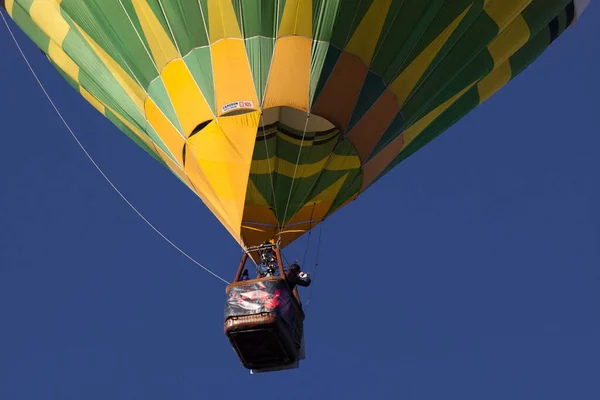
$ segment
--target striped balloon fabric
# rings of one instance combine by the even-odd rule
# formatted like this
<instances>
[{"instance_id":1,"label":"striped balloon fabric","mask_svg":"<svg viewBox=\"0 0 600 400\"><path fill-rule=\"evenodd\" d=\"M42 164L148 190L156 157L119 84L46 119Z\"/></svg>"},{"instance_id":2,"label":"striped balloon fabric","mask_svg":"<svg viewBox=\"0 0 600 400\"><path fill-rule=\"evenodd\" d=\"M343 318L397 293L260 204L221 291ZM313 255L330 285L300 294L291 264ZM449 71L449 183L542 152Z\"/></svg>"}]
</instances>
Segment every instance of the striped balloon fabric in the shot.
<instances>
[{"instance_id":1,"label":"striped balloon fabric","mask_svg":"<svg viewBox=\"0 0 600 400\"><path fill-rule=\"evenodd\" d=\"M197 194L243 248L277 237L284 247L356 197L386 173L444 131L518 75L579 17L587 2L566 0L0 0L0 5L47 56L63 78L79 92L81 96Z\"/></svg>"}]
</instances>

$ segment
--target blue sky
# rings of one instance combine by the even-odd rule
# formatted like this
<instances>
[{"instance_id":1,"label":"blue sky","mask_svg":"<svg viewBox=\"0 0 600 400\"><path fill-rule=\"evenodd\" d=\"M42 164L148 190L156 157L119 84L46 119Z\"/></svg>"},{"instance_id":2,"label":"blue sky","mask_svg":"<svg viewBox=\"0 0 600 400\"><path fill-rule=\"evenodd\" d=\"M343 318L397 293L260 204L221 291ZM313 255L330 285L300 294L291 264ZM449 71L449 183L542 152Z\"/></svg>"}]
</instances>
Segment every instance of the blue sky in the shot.
<instances>
[{"instance_id":1,"label":"blue sky","mask_svg":"<svg viewBox=\"0 0 600 400\"><path fill-rule=\"evenodd\" d=\"M383 179L359 199L330 218L323 226L320 260L306 319L307 358L298 371L251 376L241 366L222 332L224 284L192 264L161 239L109 187L74 142L39 89L4 28L0 29L2 137L0 214L0 399L179 399L276 398L388 398L418 400L460 399L595 400L600 399L600 156L599 99L600 73L600 4L594 2L579 22L515 81ZM125 195L166 235L206 266L230 280L237 267L241 251L212 215L189 190L90 107L62 80L30 41L17 31L17 37L47 89L88 150ZM302 260L306 240L299 240L285 255ZM306 268L313 271L317 231L314 235Z\"/></svg>"}]
</instances>

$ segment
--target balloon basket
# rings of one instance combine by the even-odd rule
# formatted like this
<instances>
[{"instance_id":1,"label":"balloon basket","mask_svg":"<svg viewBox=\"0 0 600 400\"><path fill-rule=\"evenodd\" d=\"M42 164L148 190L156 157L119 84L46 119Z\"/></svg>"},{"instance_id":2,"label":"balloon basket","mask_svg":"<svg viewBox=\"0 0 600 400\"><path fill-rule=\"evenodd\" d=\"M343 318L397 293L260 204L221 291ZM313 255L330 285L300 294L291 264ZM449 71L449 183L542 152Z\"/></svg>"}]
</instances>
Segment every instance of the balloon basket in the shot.
<instances>
[{"instance_id":1,"label":"balloon basket","mask_svg":"<svg viewBox=\"0 0 600 400\"><path fill-rule=\"evenodd\" d=\"M229 285L226 290L227 297L224 328L225 333L242 364L253 372L284 369L297 367L299 360L304 358L303 349L303 328L304 314L300 305L284 280L278 277L268 277L253 280L238 282Z\"/></svg>"}]
</instances>

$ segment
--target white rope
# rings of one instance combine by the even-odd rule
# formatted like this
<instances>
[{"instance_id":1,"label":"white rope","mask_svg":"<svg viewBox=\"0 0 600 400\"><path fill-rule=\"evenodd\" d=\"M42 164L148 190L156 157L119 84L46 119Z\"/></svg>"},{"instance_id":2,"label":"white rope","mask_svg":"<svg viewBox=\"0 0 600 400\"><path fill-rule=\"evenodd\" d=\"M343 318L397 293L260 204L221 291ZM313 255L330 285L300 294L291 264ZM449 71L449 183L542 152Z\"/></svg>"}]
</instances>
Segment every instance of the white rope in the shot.
<instances>
[{"instance_id":1,"label":"white rope","mask_svg":"<svg viewBox=\"0 0 600 400\"><path fill-rule=\"evenodd\" d=\"M315 264L312 279L311 277L312 282L309 293L306 303L306 310L311 300L318 269L319 263L319 257L321 245L322 233L322 223L319 227L319 231L317 247L315 260Z\"/></svg>"},{"instance_id":2,"label":"white rope","mask_svg":"<svg viewBox=\"0 0 600 400\"><path fill-rule=\"evenodd\" d=\"M310 111L306 116L306 120L300 145L300 147L295 165L293 176L288 197L284 214L284 217L282 221L282 228L280 232L280 238L281 236L281 232L285 230L285 225L286 227L285 221L287 217L287 214L293 191L293 189L300 160L307 130L310 116Z\"/></svg>"},{"instance_id":3,"label":"white rope","mask_svg":"<svg viewBox=\"0 0 600 400\"><path fill-rule=\"evenodd\" d=\"M44 86L35 72L18 42L3 13L1 11L0 14L13 40L29 69L39 85L48 100L63 123L73 138L90 161L98 171L114 190L127 204L141 219L161 237L174 248L192 262L216 278L227 284L230 283L201 264L177 246L155 227L120 191L107 176L94 160L92 156L87 151L69 125L66 121L46 90Z\"/></svg>"},{"instance_id":4,"label":"white rope","mask_svg":"<svg viewBox=\"0 0 600 400\"><path fill-rule=\"evenodd\" d=\"M135 31L137 36L145 50L150 60L155 67L156 70L159 75L160 71L157 66L154 59L151 54L144 42L134 23L126 9L121 0L119 0L119 2L130 23Z\"/></svg>"},{"instance_id":5,"label":"white rope","mask_svg":"<svg viewBox=\"0 0 600 400\"><path fill-rule=\"evenodd\" d=\"M265 150L267 159L271 189L272 196L272 202L277 220L279 216L277 206L275 191L274 186L273 175L276 171L276 166L272 171L267 141L266 131L265 127L264 118L261 112L261 120L263 135L263 139L265 146ZM274 155L275 160L274 161L277 166L277 155L276 151ZM278 140L277 135L277 128L276 126L275 136L275 140ZM279 225L278 228L282 228Z\"/></svg>"}]
</instances>

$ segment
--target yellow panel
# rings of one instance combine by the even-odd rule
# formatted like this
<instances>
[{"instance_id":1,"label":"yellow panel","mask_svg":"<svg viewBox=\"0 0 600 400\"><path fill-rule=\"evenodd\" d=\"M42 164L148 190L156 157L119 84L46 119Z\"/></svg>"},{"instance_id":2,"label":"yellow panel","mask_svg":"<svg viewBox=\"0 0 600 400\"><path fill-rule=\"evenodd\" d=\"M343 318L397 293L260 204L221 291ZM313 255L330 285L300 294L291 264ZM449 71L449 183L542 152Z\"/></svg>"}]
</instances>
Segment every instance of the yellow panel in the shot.
<instances>
[{"instance_id":1,"label":"yellow panel","mask_svg":"<svg viewBox=\"0 0 600 400\"><path fill-rule=\"evenodd\" d=\"M360 57L366 65L370 65L371 61L390 7L392 0L375 0L370 7L344 50Z\"/></svg>"},{"instance_id":2,"label":"yellow panel","mask_svg":"<svg viewBox=\"0 0 600 400\"><path fill-rule=\"evenodd\" d=\"M530 36L530 29L523 17L520 14L516 19L493 40L488 46L488 50L492 57L496 66L497 66L503 63L525 44L526 44Z\"/></svg>"},{"instance_id":3,"label":"yellow panel","mask_svg":"<svg viewBox=\"0 0 600 400\"><path fill-rule=\"evenodd\" d=\"M330 209L343 186L349 174L346 174L325 189L308 202L298 211L295 214L290 220L288 224L294 224L302 222L314 221L318 221L322 220Z\"/></svg>"},{"instance_id":4,"label":"yellow panel","mask_svg":"<svg viewBox=\"0 0 600 400\"><path fill-rule=\"evenodd\" d=\"M281 236L281 247L283 248L296 240L311 229L314 229L319 223L308 223L296 225L292 227L289 227L280 232Z\"/></svg>"},{"instance_id":5,"label":"yellow panel","mask_svg":"<svg viewBox=\"0 0 600 400\"><path fill-rule=\"evenodd\" d=\"M277 174L283 175L292 178L308 178L324 170L335 171L340 171L361 168L360 159L356 156L349 156L333 155L330 157L326 157L321 160L311 164L299 164L296 169L296 164L274 156L269 159L263 160L254 160L251 169L251 174L271 174L276 167ZM307 151L305 148L303 151Z\"/></svg>"},{"instance_id":6,"label":"yellow panel","mask_svg":"<svg viewBox=\"0 0 600 400\"><path fill-rule=\"evenodd\" d=\"M211 44L224 38L236 38L241 39L242 37L233 5L231 0L208 0L208 10L209 30L210 40Z\"/></svg>"},{"instance_id":7,"label":"yellow panel","mask_svg":"<svg viewBox=\"0 0 600 400\"><path fill-rule=\"evenodd\" d=\"M5 3L5 8L9 15L12 17L12 12L14 4L14 0L6 0Z\"/></svg>"},{"instance_id":8,"label":"yellow panel","mask_svg":"<svg viewBox=\"0 0 600 400\"><path fill-rule=\"evenodd\" d=\"M218 116L233 110L246 109L258 109L259 107L251 71L243 41L235 39L223 39L212 45L211 50L213 66L215 90Z\"/></svg>"},{"instance_id":9,"label":"yellow panel","mask_svg":"<svg viewBox=\"0 0 600 400\"><path fill-rule=\"evenodd\" d=\"M80 86L79 90L81 95L95 108L101 113L104 115L105 113L105 106L92 95L84 88Z\"/></svg>"},{"instance_id":10,"label":"yellow panel","mask_svg":"<svg viewBox=\"0 0 600 400\"><path fill-rule=\"evenodd\" d=\"M305 223L311 225L311 221L319 221L323 219L331 207L333 201L325 201L317 203L311 202L306 203L300 210L288 210L289 213L296 212L289 220L284 228L286 230L293 229L298 224ZM317 223L312 223L313 227Z\"/></svg>"},{"instance_id":11,"label":"yellow panel","mask_svg":"<svg viewBox=\"0 0 600 400\"><path fill-rule=\"evenodd\" d=\"M278 223L277 219L268 202L264 198L252 180L253 179L248 179L248 183L244 208L243 219L243 223L248 222L256 222L264 224L272 224L276 226Z\"/></svg>"},{"instance_id":12,"label":"yellow panel","mask_svg":"<svg viewBox=\"0 0 600 400\"><path fill-rule=\"evenodd\" d=\"M226 218L234 230L234 237L239 237L253 151L260 118L260 112L252 112L246 114L219 118L218 120L213 121L198 134L188 139L188 147L190 151L191 159L186 159L186 165L195 161L206 179L206 186L197 189L213 203L222 203ZM215 195L215 199L210 197Z\"/></svg>"},{"instance_id":13,"label":"yellow panel","mask_svg":"<svg viewBox=\"0 0 600 400\"><path fill-rule=\"evenodd\" d=\"M325 167L326 170L333 171L339 171L352 169L356 169L361 167L361 163L359 158L357 155L347 156L337 155L333 155L330 160Z\"/></svg>"},{"instance_id":14,"label":"yellow panel","mask_svg":"<svg viewBox=\"0 0 600 400\"><path fill-rule=\"evenodd\" d=\"M189 136L192 133L193 129L201 123L214 118L213 113L183 60L179 59L168 64L163 71L162 76L163 81L178 118L183 128L185 136Z\"/></svg>"},{"instance_id":15,"label":"yellow panel","mask_svg":"<svg viewBox=\"0 0 600 400\"><path fill-rule=\"evenodd\" d=\"M305 148L313 146L314 141L314 137L309 138L305 137L304 140L295 138L288 135L279 131L276 132L278 138L284 141L292 144L296 146L301 146ZM304 124L297 130L304 131ZM336 135L340 133L337 131ZM306 117L304 119L306 122ZM307 130L308 132L308 127Z\"/></svg>"},{"instance_id":16,"label":"yellow panel","mask_svg":"<svg viewBox=\"0 0 600 400\"><path fill-rule=\"evenodd\" d=\"M394 81L389 87L396 95L398 100L398 104L401 109L418 82L444 45L449 39L472 6L471 4L421 53L415 59Z\"/></svg>"},{"instance_id":17,"label":"yellow panel","mask_svg":"<svg viewBox=\"0 0 600 400\"><path fill-rule=\"evenodd\" d=\"M244 207L243 222L242 224L248 223L252 223L269 224L274 226L278 226L278 221L274 213L270 208L270 206L262 206L249 204L248 199Z\"/></svg>"},{"instance_id":18,"label":"yellow panel","mask_svg":"<svg viewBox=\"0 0 600 400\"><path fill-rule=\"evenodd\" d=\"M146 91L107 53L84 31L79 26L75 24L75 26L96 54L115 78L141 112L143 113L144 107L144 101L147 95Z\"/></svg>"},{"instance_id":19,"label":"yellow panel","mask_svg":"<svg viewBox=\"0 0 600 400\"><path fill-rule=\"evenodd\" d=\"M346 180L349 174L346 174L343 176L327 188L310 200L310 202L314 203L325 202L332 202L336 199Z\"/></svg>"},{"instance_id":20,"label":"yellow panel","mask_svg":"<svg viewBox=\"0 0 600 400\"><path fill-rule=\"evenodd\" d=\"M259 245L275 237L277 229L277 227L268 227L248 225L244 225L242 228L242 233L244 244L247 246L252 246Z\"/></svg>"},{"instance_id":21,"label":"yellow panel","mask_svg":"<svg viewBox=\"0 0 600 400\"><path fill-rule=\"evenodd\" d=\"M255 206L266 207L270 207L269 203L264 198L252 180L253 179L248 179L248 184L246 198L246 205L251 204Z\"/></svg>"},{"instance_id":22,"label":"yellow panel","mask_svg":"<svg viewBox=\"0 0 600 400\"><path fill-rule=\"evenodd\" d=\"M196 166L196 168L186 168L185 173L179 166L173 162L169 156L165 154L162 150L158 149L158 154L167 164L173 173L180 177L189 188L196 193L211 212L222 224L226 229L235 239L241 246L239 235L237 235L227 219L223 217L224 213L220 203L214 204L209 201L201 192L198 188L205 186L206 179Z\"/></svg>"},{"instance_id":23,"label":"yellow panel","mask_svg":"<svg viewBox=\"0 0 600 400\"><path fill-rule=\"evenodd\" d=\"M196 190L196 192L213 214L230 233L235 238L239 241L239 237L230 220L224 206L217 195L216 195L205 174L201 169L199 164L195 161L193 151L195 150L189 145L186 150L186 159L185 172L192 182Z\"/></svg>"},{"instance_id":24,"label":"yellow panel","mask_svg":"<svg viewBox=\"0 0 600 400\"><path fill-rule=\"evenodd\" d=\"M313 146L314 142L314 137L308 138L305 137L304 142L301 138L299 139L292 137L287 134L280 131L276 131L278 138L282 140L297 146L309 147ZM340 134L339 130L335 130L330 134L319 136L319 141L324 141L332 138ZM305 124L301 124L298 128L293 128L302 131L304 128ZM309 126L307 127L307 131L314 132L311 128L309 122ZM305 113L304 115L304 121L306 121ZM311 113L311 117L315 116ZM288 126L290 125L283 123Z\"/></svg>"},{"instance_id":25,"label":"yellow panel","mask_svg":"<svg viewBox=\"0 0 600 400\"><path fill-rule=\"evenodd\" d=\"M312 39L312 0L286 0L283 14L278 33L278 38L284 36L297 35Z\"/></svg>"},{"instance_id":26,"label":"yellow panel","mask_svg":"<svg viewBox=\"0 0 600 400\"><path fill-rule=\"evenodd\" d=\"M166 117L151 98L147 98L145 103L146 115L147 120L154 129L177 160L180 166L183 166L183 147L185 143L185 139Z\"/></svg>"},{"instance_id":27,"label":"yellow panel","mask_svg":"<svg viewBox=\"0 0 600 400\"><path fill-rule=\"evenodd\" d=\"M153 57L157 68L160 72L168 62L180 57L179 53L171 40L170 36L165 31L146 0L132 0L133 5Z\"/></svg>"},{"instance_id":28,"label":"yellow panel","mask_svg":"<svg viewBox=\"0 0 600 400\"><path fill-rule=\"evenodd\" d=\"M523 11L533 0L491 0L485 4L484 8L489 17L498 25L500 31L504 30L516 17L520 15Z\"/></svg>"},{"instance_id":29,"label":"yellow panel","mask_svg":"<svg viewBox=\"0 0 600 400\"><path fill-rule=\"evenodd\" d=\"M509 82L510 78L511 80L512 72L510 62L506 61L502 65L495 69L488 75L479 82L478 87L479 94L480 98L480 103L486 100L493 94Z\"/></svg>"},{"instance_id":30,"label":"yellow panel","mask_svg":"<svg viewBox=\"0 0 600 400\"><path fill-rule=\"evenodd\" d=\"M418 121L393 141L372 159L366 163L363 169L363 182L361 188L361 192L368 187L391 162L420 134L434 121L444 112L457 101L470 89L477 83L473 82L461 91L429 113Z\"/></svg>"},{"instance_id":31,"label":"yellow panel","mask_svg":"<svg viewBox=\"0 0 600 400\"><path fill-rule=\"evenodd\" d=\"M54 42L50 41L48 49L48 55L53 62L66 74L72 79L79 84L79 73L80 69L75 63L64 51L61 47Z\"/></svg>"},{"instance_id":32,"label":"yellow panel","mask_svg":"<svg viewBox=\"0 0 600 400\"><path fill-rule=\"evenodd\" d=\"M29 11L29 14L36 25L53 41L60 47L61 47L64 40L70 29L69 25L65 20L60 12L60 6L55 2L51 2L47 0L34 0Z\"/></svg>"},{"instance_id":33,"label":"yellow panel","mask_svg":"<svg viewBox=\"0 0 600 400\"><path fill-rule=\"evenodd\" d=\"M302 37L291 36L278 39L276 41L272 64L264 100L263 108L268 108L280 106L288 106L300 110L308 112L309 103L310 73L312 40Z\"/></svg>"},{"instance_id":34,"label":"yellow panel","mask_svg":"<svg viewBox=\"0 0 600 400\"><path fill-rule=\"evenodd\" d=\"M359 192L354 193L352 196L339 206L335 209L335 213L336 212L350 203L356 199L359 194Z\"/></svg>"},{"instance_id":35,"label":"yellow panel","mask_svg":"<svg viewBox=\"0 0 600 400\"><path fill-rule=\"evenodd\" d=\"M439 106L406 130L403 135L404 135L404 144L403 148L405 148L422 132L435 120L444 112L457 101L469 90L476 84L472 83L448 100Z\"/></svg>"}]
</instances>

